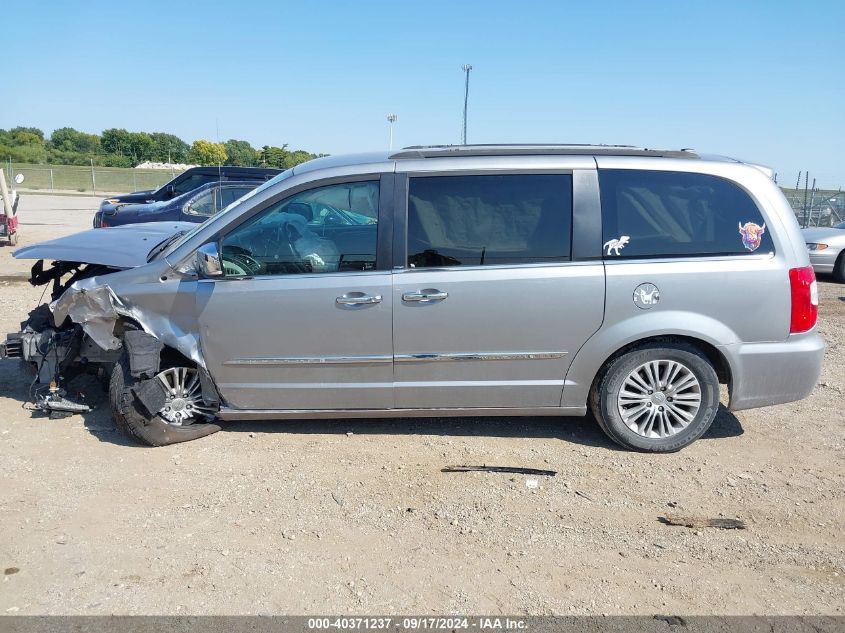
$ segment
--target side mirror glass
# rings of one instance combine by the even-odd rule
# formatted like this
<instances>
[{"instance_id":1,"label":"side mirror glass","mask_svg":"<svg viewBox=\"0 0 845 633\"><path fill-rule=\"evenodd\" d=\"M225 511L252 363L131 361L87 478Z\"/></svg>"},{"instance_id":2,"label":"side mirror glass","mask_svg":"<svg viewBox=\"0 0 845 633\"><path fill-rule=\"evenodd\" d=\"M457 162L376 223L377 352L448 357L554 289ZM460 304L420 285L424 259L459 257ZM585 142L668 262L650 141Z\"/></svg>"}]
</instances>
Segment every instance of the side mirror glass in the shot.
<instances>
[{"instance_id":1,"label":"side mirror glass","mask_svg":"<svg viewBox=\"0 0 845 633\"><path fill-rule=\"evenodd\" d=\"M214 241L204 245L199 248L196 253L196 267L200 277L207 278L222 277L224 273L217 245Z\"/></svg>"}]
</instances>

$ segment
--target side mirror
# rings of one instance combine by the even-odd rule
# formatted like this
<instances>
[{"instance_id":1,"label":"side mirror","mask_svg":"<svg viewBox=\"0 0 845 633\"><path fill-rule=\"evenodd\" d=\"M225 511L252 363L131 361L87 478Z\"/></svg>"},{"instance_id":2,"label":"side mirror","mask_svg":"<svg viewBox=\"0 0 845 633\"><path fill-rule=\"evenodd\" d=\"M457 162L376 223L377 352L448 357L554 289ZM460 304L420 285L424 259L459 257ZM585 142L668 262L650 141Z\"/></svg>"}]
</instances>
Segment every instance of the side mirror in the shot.
<instances>
[{"instance_id":1,"label":"side mirror","mask_svg":"<svg viewBox=\"0 0 845 633\"><path fill-rule=\"evenodd\" d=\"M224 273L217 245L214 241L200 247L196 253L196 268L201 278L207 278L222 277Z\"/></svg>"},{"instance_id":2,"label":"side mirror","mask_svg":"<svg viewBox=\"0 0 845 633\"><path fill-rule=\"evenodd\" d=\"M175 186L171 185L169 185L166 190L166 193L168 198L172 198L176 196L176 193Z\"/></svg>"}]
</instances>

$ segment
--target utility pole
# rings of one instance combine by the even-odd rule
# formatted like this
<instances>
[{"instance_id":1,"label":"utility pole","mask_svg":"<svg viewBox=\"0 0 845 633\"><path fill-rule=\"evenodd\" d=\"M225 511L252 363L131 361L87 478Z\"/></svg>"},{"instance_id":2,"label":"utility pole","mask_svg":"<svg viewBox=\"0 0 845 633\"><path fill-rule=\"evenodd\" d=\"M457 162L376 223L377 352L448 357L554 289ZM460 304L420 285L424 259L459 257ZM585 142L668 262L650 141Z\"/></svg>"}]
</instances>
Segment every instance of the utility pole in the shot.
<instances>
[{"instance_id":1,"label":"utility pole","mask_svg":"<svg viewBox=\"0 0 845 633\"><path fill-rule=\"evenodd\" d=\"M398 119L397 115L392 113L387 115L387 120L389 123L389 127L390 131L389 136L389 150L393 150L393 132L394 124Z\"/></svg>"},{"instance_id":2,"label":"utility pole","mask_svg":"<svg viewBox=\"0 0 845 633\"><path fill-rule=\"evenodd\" d=\"M467 144L467 121L468 99L469 81L470 71L474 68L469 64L463 64L462 69L465 73L465 94L463 114L462 141L463 146Z\"/></svg>"},{"instance_id":3,"label":"utility pole","mask_svg":"<svg viewBox=\"0 0 845 633\"><path fill-rule=\"evenodd\" d=\"M811 223L812 221L813 208L815 203L815 198L817 190L816 189L816 177L813 180L811 191L811 197L809 207L809 212L810 216L808 222ZM816 225L818 225L819 218Z\"/></svg>"},{"instance_id":4,"label":"utility pole","mask_svg":"<svg viewBox=\"0 0 845 633\"><path fill-rule=\"evenodd\" d=\"M804 189L804 200L803 204L804 218L803 226L805 229L808 225L807 211L808 197L808 172L805 172Z\"/></svg>"}]
</instances>

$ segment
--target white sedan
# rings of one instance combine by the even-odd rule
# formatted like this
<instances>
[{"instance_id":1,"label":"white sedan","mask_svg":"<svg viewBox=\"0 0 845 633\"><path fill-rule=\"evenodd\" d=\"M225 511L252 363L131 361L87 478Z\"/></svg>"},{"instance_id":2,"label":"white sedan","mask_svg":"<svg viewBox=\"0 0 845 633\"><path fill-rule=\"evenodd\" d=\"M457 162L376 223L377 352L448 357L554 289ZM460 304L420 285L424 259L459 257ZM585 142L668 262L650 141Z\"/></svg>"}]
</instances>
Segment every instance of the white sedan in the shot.
<instances>
[{"instance_id":1,"label":"white sedan","mask_svg":"<svg viewBox=\"0 0 845 633\"><path fill-rule=\"evenodd\" d=\"M845 221L831 227L816 227L803 229L802 233L809 252L810 261L816 273L832 273L835 279L840 282L845 283Z\"/></svg>"}]
</instances>

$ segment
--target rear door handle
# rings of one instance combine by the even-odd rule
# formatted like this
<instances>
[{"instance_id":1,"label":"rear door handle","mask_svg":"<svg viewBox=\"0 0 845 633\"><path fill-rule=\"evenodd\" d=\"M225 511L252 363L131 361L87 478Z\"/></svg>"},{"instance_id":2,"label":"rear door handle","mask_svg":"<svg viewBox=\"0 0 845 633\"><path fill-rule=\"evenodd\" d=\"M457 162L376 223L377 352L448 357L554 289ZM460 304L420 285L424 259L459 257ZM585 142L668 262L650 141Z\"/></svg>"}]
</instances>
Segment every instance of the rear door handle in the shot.
<instances>
[{"instance_id":1,"label":"rear door handle","mask_svg":"<svg viewBox=\"0 0 845 633\"><path fill-rule=\"evenodd\" d=\"M382 295L368 295L361 293L348 293L336 298L336 303L340 305L357 305L376 304L382 302Z\"/></svg>"},{"instance_id":2,"label":"rear door handle","mask_svg":"<svg viewBox=\"0 0 845 633\"><path fill-rule=\"evenodd\" d=\"M427 303L445 300L449 296L447 292L431 289L421 290L423 291L403 293L402 300L408 302L416 302Z\"/></svg>"}]
</instances>

